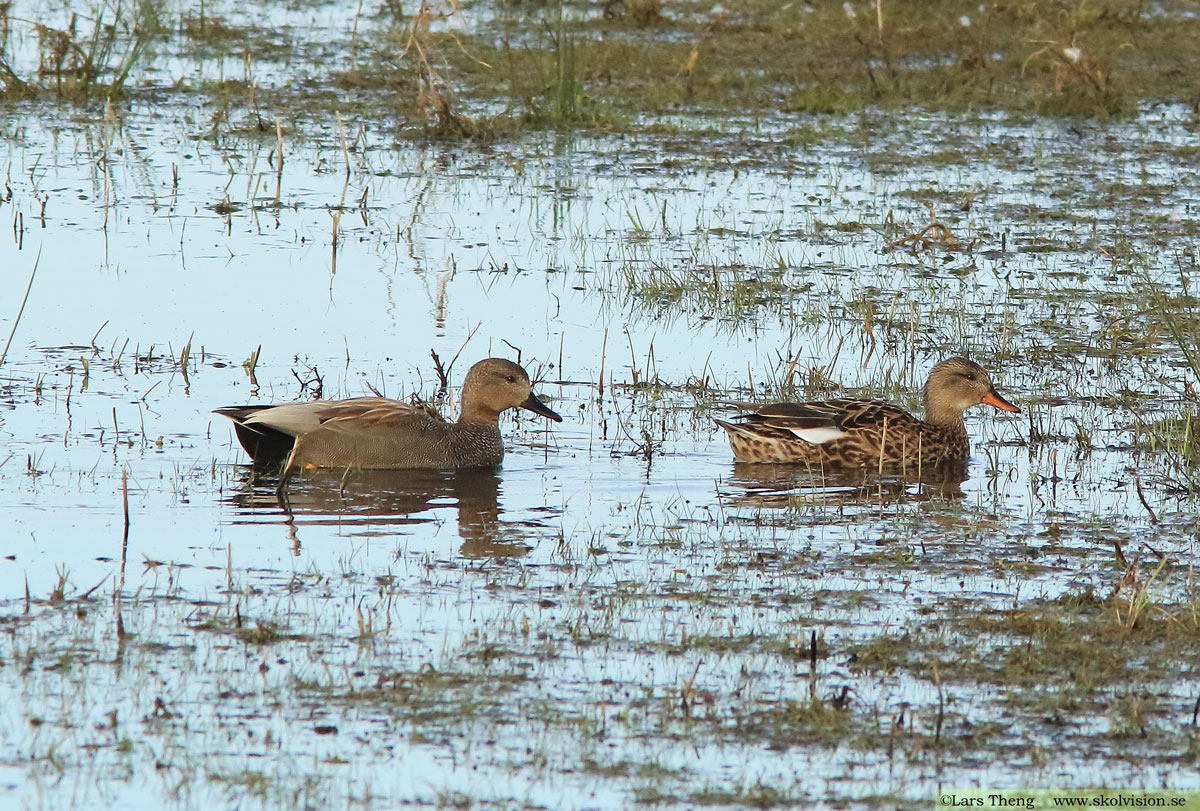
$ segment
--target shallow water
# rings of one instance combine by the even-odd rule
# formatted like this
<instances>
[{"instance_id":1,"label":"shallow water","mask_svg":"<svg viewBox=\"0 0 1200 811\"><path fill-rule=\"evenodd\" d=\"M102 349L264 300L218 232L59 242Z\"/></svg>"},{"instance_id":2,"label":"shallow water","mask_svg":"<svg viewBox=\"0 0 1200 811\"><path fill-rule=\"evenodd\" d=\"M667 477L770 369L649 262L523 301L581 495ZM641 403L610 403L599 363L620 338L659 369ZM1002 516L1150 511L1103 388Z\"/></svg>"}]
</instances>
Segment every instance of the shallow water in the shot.
<instances>
[{"instance_id":1,"label":"shallow water","mask_svg":"<svg viewBox=\"0 0 1200 811\"><path fill-rule=\"evenodd\" d=\"M1131 427L1184 409L1182 353L1134 297L1152 278L1168 296L1183 293L1195 259L1196 170L1175 152L1193 140L1181 110L1155 111L1128 125L876 116L829 126L828 144L792 151L774 145L795 121L731 124L698 155L671 136L592 139L532 135L518 144L398 146L373 122L347 122L358 138L348 160L333 132L290 135L282 175L267 162L276 142L229 132L209 141L195 112L135 104L117 117L58 121L36 106L6 114L4 144L13 238L0 245L0 334L12 329L27 280L37 270L0 379L0 593L7 632L0 642L2 794L21 807L161 807L232 801L273 806L473 802L558 807L868 801L923 802L939 786L1094 785L1200 787L1194 772L1178 769L1196 676L1149 685L1148 737L1126 744L1116 705L1073 707L1068 722L1049 724L987 679L942 684L911 670L859 667L860 653L882 634L987 660L1024 638L972 634L955 619L1115 588L1114 548L1171 560L1153 590L1163 603L1190 600L1196 523L1169 456L1135 448ZM507 460L495 474L312 474L294 482L286 504L250 472L218 405L327 396L433 393L433 349L458 383L471 362L490 353L521 360L565 423L506 415ZM978 358L1026 415L970 414L975 454L963 481L815 480L796 470L735 464L711 416L717 400L852 391L908 403L935 360L958 352ZM854 721L838 740L801 712L810 696L826 707L847 687ZM930 208L965 248L900 242L930 224ZM950 752L929 745L940 700ZM810 634L820 637L819 680L809 680ZM1108 688L1114 701L1135 692L1126 680ZM261 346L253 381L242 364ZM131 532L122 546L126 489ZM1137 261L1110 260L1117 244Z\"/></svg>"}]
</instances>

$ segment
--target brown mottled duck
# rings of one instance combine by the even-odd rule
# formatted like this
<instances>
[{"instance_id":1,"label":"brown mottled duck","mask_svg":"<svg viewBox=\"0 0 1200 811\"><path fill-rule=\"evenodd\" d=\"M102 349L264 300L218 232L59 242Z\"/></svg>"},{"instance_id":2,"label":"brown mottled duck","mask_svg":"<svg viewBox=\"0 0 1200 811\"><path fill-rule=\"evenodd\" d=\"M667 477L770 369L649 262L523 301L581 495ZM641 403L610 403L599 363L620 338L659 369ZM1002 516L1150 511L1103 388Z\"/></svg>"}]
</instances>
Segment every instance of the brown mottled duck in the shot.
<instances>
[{"instance_id":1,"label":"brown mottled duck","mask_svg":"<svg viewBox=\"0 0 1200 811\"><path fill-rule=\"evenodd\" d=\"M963 417L965 409L983 403L1004 411L1020 413L1020 409L998 394L987 372L975 362L956 356L933 366L923 390L925 419L921 419L886 401L842 398L819 402L770 404L735 416L731 421L715 420L726 431L735 457L743 462L800 463L838 468L895 465L934 465L947 462L961 462L968 457L970 444Z\"/></svg>"}]
</instances>

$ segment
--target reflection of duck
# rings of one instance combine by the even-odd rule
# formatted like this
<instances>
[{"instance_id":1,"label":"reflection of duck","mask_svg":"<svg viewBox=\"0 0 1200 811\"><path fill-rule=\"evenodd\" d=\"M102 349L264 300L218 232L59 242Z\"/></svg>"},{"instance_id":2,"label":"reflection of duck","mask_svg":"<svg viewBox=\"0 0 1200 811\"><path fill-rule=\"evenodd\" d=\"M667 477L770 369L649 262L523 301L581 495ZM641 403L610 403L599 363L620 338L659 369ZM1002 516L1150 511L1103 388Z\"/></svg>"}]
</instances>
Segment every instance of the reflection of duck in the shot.
<instances>
[{"instance_id":1,"label":"reflection of duck","mask_svg":"<svg viewBox=\"0 0 1200 811\"><path fill-rule=\"evenodd\" d=\"M964 497L960 485L968 479L966 462L949 463L924 469L919 475L899 475L895 472L879 473L870 469L835 469L816 470L792 464L769 464L734 462L732 476L726 481L731 488L722 494L739 506L758 508L784 508L806 502L826 504L857 504L902 501L956 500Z\"/></svg>"},{"instance_id":2,"label":"reflection of duck","mask_svg":"<svg viewBox=\"0 0 1200 811\"><path fill-rule=\"evenodd\" d=\"M336 401L222 407L215 412L233 419L239 440L256 464L274 466L285 462L285 474L298 467L385 469L431 468L444 470L495 466L501 462L504 450L498 424L499 413L519 406L561 423L561 417L542 403L532 391L529 377L519 365L500 358L489 358L472 365L464 381L459 421L450 424L424 407L380 397L365 397Z\"/></svg>"},{"instance_id":3,"label":"reflection of duck","mask_svg":"<svg viewBox=\"0 0 1200 811\"><path fill-rule=\"evenodd\" d=\"M746 462L801 462L813 465L842 468L894 465L928 466L966 459L969 453L969 440L962 415L966 408L982 403L1002 410L1019 413L1020 409L1005 400L995 389L985 369L964 358L951 358L934 366L923 389L925 421L885 401L843 398L820 402L772 404L760 407L737 404L754 410L732 418L738 422L716 421L726 432L736 459Z\"/></svg>"},{"instance_id":4,"label":"reflection of duck","mask_svg":"<svg viewBox=\"0 0 1200 811\"><path fill-rule=\"evenodd\" d=\"M294 481L285 499L273 489L255 484L253 469L246 468L246 489L236 493L228 500L239 508L240 520L269 520L274 517L295 531L305 525L336 525L349 535L388 535L393 528L438 522L440 511L456 508L462 555L469 557L522 556L531 549L519 524L500 521L500 477L490 469L453 471L417 470L366 470L349 473L318 472Z\"/></svg>"}]
</instances>

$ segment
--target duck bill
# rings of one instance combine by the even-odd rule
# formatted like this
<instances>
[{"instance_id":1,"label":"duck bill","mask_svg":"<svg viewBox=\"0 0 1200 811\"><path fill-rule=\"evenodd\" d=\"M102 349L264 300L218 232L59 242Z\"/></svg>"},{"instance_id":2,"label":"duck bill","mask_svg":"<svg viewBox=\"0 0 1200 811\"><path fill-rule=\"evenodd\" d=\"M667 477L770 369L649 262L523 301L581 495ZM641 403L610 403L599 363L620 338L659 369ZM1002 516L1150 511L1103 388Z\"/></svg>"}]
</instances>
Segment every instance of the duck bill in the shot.
<instances>
[{"instance_id":1,"label":"duck bill","mask_svg":"<svg viewBox=\"0 0 1200 811\"><path fill-rule=\"evenodd\" d=\"M525 402L523 402L520 407L557 422L562 422L561 416L544 404L535 394L531 393Z\"/></svg>"},{"instance_id":2,"label":"duck bill","mask_svg":"<svg viewBox=\"0 0 1200 811\"><path fill-rule=\"evenodd\" d=\"M1020 409L1005 399L992 388L981 398L981 403L992 406L1000 410L1017 413L1021 413Z\"/></svg>"}]
</instances>

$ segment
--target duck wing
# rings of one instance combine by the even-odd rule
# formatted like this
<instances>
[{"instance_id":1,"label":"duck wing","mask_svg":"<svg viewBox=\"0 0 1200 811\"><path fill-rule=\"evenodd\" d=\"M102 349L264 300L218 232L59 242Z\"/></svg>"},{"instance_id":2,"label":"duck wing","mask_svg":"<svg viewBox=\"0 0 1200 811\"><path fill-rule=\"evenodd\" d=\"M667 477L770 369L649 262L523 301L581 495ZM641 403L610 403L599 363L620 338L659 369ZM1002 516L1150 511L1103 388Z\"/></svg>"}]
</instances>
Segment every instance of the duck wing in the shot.
<instances>
[{"instance_id":1,"label":"duck wing","mask_svg":"<svg viewBox=\"0 0 1200 811\"><path fill-rule=\"evenodd\" d=\"M886 425L889 431L893 429L904 430L910 427L914 428L923 424L921 420L893 404L879 400L867 400L843 398L813 405L823 405L834 406L840 417L837 423L841 429L848 432L857 431L879 431Z\"/></svg>"},{"instance_id":2,"label":"duck wing","mask_svg":"<svg viewBox=\"0 0 1200 811\"><path fill-rule=\"evenodd\" d=\"M846 435L839 424L837 411L825 408L826 403L776 403L760 407L755 411L739 414L734 417L741 427L760 437L793 441L798 438L813 444L821 444Z\"/></svg>"},{"instance_id":3,"label":"duck wing","mask_svg":"<svg viewBox=\"0 0 1200 811\"><path fill-rule=\"evenodd\" d=\"M382 397L363 397L336 401L319 401L283 404L258 408L249 413L239 414L241 423L249 428L264 427L295 437L305 436L323 430L361 434L402 429L414 430L444 421L429 409Z\"/></svg>"},{"instance_id":4,"label":"duck wing","mask_svg":"<svg viewBox=\"0 0 1200 811\"><path fill-rule=\"evenodd\" d=\"M777 403L763 406L752 412L737 415L735 418L759 436L786 439L799 439L818 445L865 431L880 431L885 424L890 428L919 423L916 418L899 408L883 401L872 401L847 398L839 398L825 401L802 403Z\"/></svg>"},{"instance_id":5,"label":"duck wing","mask_svg":"<svg viewBox=\"0 0 1200 811\"><path fill-rule=\"evenodd\" d=\"M409 430L415 430L437 424L446 425L445 421L432 407L422 403L413 404L381 397L361 397L329 403L318 415L319 424L322 428L357 432Z\"/></svg>"}]
</instances>

